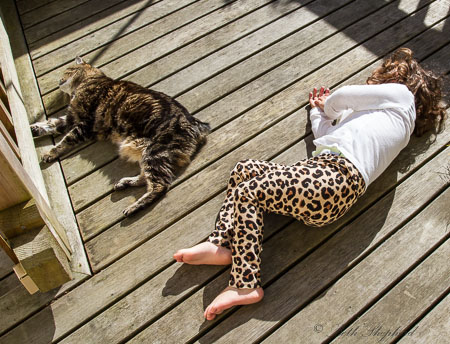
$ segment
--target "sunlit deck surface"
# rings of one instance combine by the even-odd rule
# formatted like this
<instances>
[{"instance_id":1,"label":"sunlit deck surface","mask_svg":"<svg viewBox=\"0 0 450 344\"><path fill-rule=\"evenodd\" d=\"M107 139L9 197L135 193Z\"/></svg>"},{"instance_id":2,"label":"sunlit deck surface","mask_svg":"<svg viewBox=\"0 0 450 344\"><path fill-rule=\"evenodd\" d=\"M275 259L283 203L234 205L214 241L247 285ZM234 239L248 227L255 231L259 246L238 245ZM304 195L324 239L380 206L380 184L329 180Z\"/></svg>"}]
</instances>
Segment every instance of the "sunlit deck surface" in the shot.
<instances>
[{"instance_id":1,"label":"sunlit deck surface","mask_svg":"<svg viewBox=\"0 0 450 344\"><path fill-rule=\"evenodd\" d=\"M204 321L203 310L227 284L229 267L191 266L175 263L172 256L176 250L203 241L212 230L230 171L237 161L248 158L268 160L290 164L311 155L313 148L307 106L308 92L315 86L326 85L333 89L348 84L363 84L372 69L380 64L384 56L401 46L410 47L422 64L445 76L445 98L448 103L450 60L450 0L393 1L383 0L274 0L164 0L160 1L88 0L16 0L16 6L47 116L62 116L67 100L56 87L62 72L78 54L113 78L127 79L173 96L198 118L211 124L212 130L207 142L186 170L175 181L170 191L151 207L125 220L121 211L146 191L142 187L113 192L113 185L122 177L138 174L138 166L119 160L115 146L107 142L91 142L63 159L60 163L92 272L61 290L29 296L6 263L0 264L0 343L182 343L186 342L263 343L447 343L450 339L450 252L449 129L437 135L416 136L382 176L368 190L361 200L338 222L318 230L286 217L266 215L262 275L266 297L258 304L230 309L212 321Z\"/></svg>"}]
</instances>

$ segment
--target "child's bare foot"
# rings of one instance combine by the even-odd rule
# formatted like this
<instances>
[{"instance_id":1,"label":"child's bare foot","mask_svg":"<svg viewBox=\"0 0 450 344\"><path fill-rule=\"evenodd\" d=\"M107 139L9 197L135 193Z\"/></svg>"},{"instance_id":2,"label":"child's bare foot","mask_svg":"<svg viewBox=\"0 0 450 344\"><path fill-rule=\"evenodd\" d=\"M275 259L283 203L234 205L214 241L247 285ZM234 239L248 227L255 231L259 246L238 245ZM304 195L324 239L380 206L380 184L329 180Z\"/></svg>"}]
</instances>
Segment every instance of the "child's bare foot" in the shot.
<instances>
[{"instance_id":1,"label":"child's bare foot","mask_svg":"<svg viewBox=\"0 0 450 344\"><path fill-rule=\"evenodd\" d=\"M204 242L199 244L188 249L182 249L176 252L173 256L176 261L194 265L201 265L205 264L210 265L227 265L231 264L231 250L225 248L211 243L212 242Z\"/></svg>"},{"instance_id":2,"label":"child's bare foot","mask_svg":"<svg viewBox=\"0 0 450 344\"><path fill-rule=\"evenodd\" d=\"M231 287L228 287L220 293L206 309L204 313L204 317L208 320L213 320L217 314L221 314L225 310L234 306L239 305L246 305L256 303L260 301L263 297L264 293L262 288L250 289L239 289Z\"/></svg>"}]
</instances>

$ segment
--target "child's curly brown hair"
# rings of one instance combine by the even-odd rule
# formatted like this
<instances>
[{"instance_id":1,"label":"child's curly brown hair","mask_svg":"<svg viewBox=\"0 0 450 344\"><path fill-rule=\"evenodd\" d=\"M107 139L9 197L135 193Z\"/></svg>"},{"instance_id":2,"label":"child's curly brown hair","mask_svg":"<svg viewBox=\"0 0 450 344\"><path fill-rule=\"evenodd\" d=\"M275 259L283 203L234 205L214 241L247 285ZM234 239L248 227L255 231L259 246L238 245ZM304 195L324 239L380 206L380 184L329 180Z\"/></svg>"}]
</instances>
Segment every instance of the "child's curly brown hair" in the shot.
<instances>
[{"instance_id":1,"label":"child's curly brown hair","mask_svg":"<svg viewBox=\"0 0 450 344\"><path fill-rule=\"evenodd\" d=\"M433 129L437 131L443 130L442 129L446 113L444 107L440 105L441 95L441 79L436 76L430 71L423 69L413 57L412 51L407 48L399 48L389 57L384 62L379 68L377 68L367 80L367 84L400 83L406 85L410 91L414 94L416 111L415 134L420 136L427 131Z\"/></svg>"}]
</instances>

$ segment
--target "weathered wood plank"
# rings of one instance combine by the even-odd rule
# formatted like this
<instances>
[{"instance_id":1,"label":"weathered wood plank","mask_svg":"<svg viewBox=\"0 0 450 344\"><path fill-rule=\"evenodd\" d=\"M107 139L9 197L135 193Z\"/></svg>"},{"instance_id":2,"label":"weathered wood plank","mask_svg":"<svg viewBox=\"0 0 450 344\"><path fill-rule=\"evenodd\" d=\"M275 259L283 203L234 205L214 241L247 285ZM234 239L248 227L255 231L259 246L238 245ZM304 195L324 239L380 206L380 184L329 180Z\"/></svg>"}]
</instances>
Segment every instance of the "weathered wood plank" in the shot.
<instances>
[{"instance_id":1,"label":"weathered wood plank","mask_svg":"<svg viewBox=\"0 0 450 344\"><path fill-rule=\"evenodd\" d=\"M256 101L261 101L262 97L258 95L258 91L264 92L266 97L270 95L269 90L264 87L264 81L267 79L261 78L259 83L250 84L246 86L252 97L246 96L244 97L238 92L233 93L221 99L215 103L209 106L196 115L199 119L207 118L211 121L215 121L209 116L231 118L244 111L250 106L255 106ZM399 23L393 27L389 28L390 35L402 35L403 27L409 31L412 26L416 26L416 30L421 28L421 22L418 16L409 17L403 22ZM385 39L385 35L384 31L374 38L363 43L362 47L374 52L380 52L382 55L382 49L377 47L381 40ZM349 28L344 32L351 38L353 38L353 30ZM446 6L442 3L435 3L429 7L437 9L439 5ZM327 55L323 55L324 59L323 63L330 62L326 60ZM423 16L427 11L427 8L420 12ZM298 66L301 72L306 66ZM293 70L294 74L298 73L298 70ZM360 27L361 31L365 31L365 28ZM276 81L271 80L270 83L276 83ZM375 19L376 13L371 17ZM391 12L396 12L392 7ZM249 89L254 85L254 90ZM278 82L284 83L283 79ZM384 10L388 10L387 6ZM358 33L357 37L361 37ZM180 97L180 101L184 99ZM408 34L403 37L408 37ZM292 80L290 76L289 79Z\"/></svg>"},{"instance_id":2,"label":"weathered wood plank","mask_svg":"<svg viewBox=\"0 0 450 344\"><path fill-rule=\"evenodd\" d=\"M311 342L321 342L334 332L338 326L354 316L361 306L359 302L363 302L376 296L410 269L419 260L428 254L430 249L448 235L446 222L448 214L441 211L443 204L448 201L449 192L427 208L406 225L402 226L423 204L424 199L432 200L439 191L446 188L446 184L435 171L439 169L449 151L447 149L413 175L415 180L427 181L427 183L408 183L410 179L384 197L385 202L381 201L361 215L357 220L335 235L325 244L304 259L266 289L264 302L237 310L233 315L220 323L199 340L202 342L232 342L237 340L247 342L256 340L265 332L277 328L281 322L301 309L287 324L285 332L280 329L268 338L269 342L289 342L289 338ZM340 312L329 313L331 299ZM409 208L415 202L413 210L406 217L403 211ZM315 324L323 325L322 331L314 332ZM360 293L356 290L360 285L364 293ZM354 291L346 295L343 294L343 290ZM428 194L430 186L434 191ZM341 297L333 298L333 294ZM356 299L357 294L362 296Z\"/></svg>"},{"instance_id":3,"label":"weathered wood plank","mask_svg":"<svg viewBox=\"0 0 450 344\"><path fill-rule=\"evenodd\" d=\"M222 1L220 4L226 7L222 7L193 22L173 31L155 41L148 42L145 36L138 38L134 34L132 39L129 37L125 37L116 41L109 45L107 50L96 60L106 74L114 78L128 74L145 65L201 37L233 20L245 15L250 11L254 10L266 4L268 0L251 0L244 3L240 2L233 2L225 6ZM48 112L52 113L63 105L55 98L56 94L53 92L43 97L44 104ZM101 65L102 61L107 61L111 55L118 57L117 53L126 54L103 66ZM134 39L138 40L132 45L132 49L139 48L128 53L126 48ZM64 67L52 71L52 75L59 75ZM94 52L86 56L88 62L95 53ZM142 34L145 30L138 30L138 34Z\"/></svg>"},{"instance_id":4,"label":"weathered wood plank","mask_svg":"<svg viewBox=\"0 0 450 344\"><path fill-rule=\"evenodd\" d=\"M65 12L59 13L48 19L24 30L24 33L27 39L27 42L32 43L51 34L67 27L78 22L79 20L103 11L114 5L123 1L124 0L111 0L107 2L99 0L89 1L85 1L81 0L82 3L78 6L69 11Z\"/></svg>"},{"instance_id":5,"label":"weathered wood plank","mask_svg":"<svg viewBox=\"0 0 450 344\"><path fill-rule=\"evenodd\" d=\"M59 164L53 164L42 169L42 176L44 180L44 184L52 187L46 188L50 206L58 216L58 220L64 228L73 252L71 262L72 271L88 275L90 274L90 269L81 239L75 217L72 208L65 184L64 178ZM8 19L6 23L8 26L12 44L11 48L16 68L20 76L19 81L29 122L33 122L44 114L39 92L23 35L19 29L20 25L19 19L12 1L4 1L2 5L2 10ZM49 147L53 144L51 138L45 137L36 142L38 146L36 150L39 155L44 151L48 151ZM76 281L83 279L77 277Z\"/></svg>"},{"instance_id":6,"label":"weathered wood plank","mask_svg":"<svg viewBox=\"0 0 450 344\"><path fill-rule=\"evenodd\" d=\"M302 8L245 37L191 66L186 70L190 70L197 66L202 66L188 77L181 71L183 78L169 79L173 81L173 85L179 84L179 90L189 88L196 83L197 75L203 75L205 70L211 75L228 66L251 54L264 46L268 46L284 34L292 32L313 21L317 18L306 9ZM144 84L168 74L199 56L200 51L205 54L205 50L213 51L220 43L225 44L225 40L230 40L241 33L242 27L250 29L259 22L260 18L280 11L279 7L267 6L247 16L228 25L205 37L142 69L126 78L135 82ZM92 157L94 164L76 155L63 162L64 170L68 171L66 178L69 184L80 179L77 174L86 175L94 169L96 164L101 165L111 159L109 153L117 155L117 151L112 149L100 156ZM302 31L301 35L296 34L294 39L290 39L294 45L294 52L303 40L318 40L321 37L325 37L326 25L322 20L315 23L313 28L315 32L312 39L311 27ZM323 14L327 14L344 2L333 2L332 7L327 1L316 1L310 6L316 6L314 11ZM351 13L350 4L346 11L356 18L365 14L365 7L375 8L372 2L363 2L357 1L355 6L351 5L356 11ZM261 59L275 61L274 64L278 63L279 58L277 54L270 53L263 55ZM170 90L159 83L155 86L161 91L171 94ZM210 123L213 129L221 123L219 121ZM345 17L338 22L343 26L347 22ZM277 44L274 50L284 51L281 46L279 50ZM253 71L255 75L260 72L260 68ZM93 152L97 149L93 146L89 150ZM339 12L331 15L341 17ZM90 151L87 156L91 158ZM260 14L268 13L264 16Z\"/></svg>"},{"instance_id":7,"label":"weathered wood plank","mask_svg":"<svg viewBox=\"0 0 450 344\"><path fill-rule=\"evenodd\" d=\"M9 161L4 155L4 150L9 149L12 156L16 157L5 139L1 134L0 137L0 163L2 167L0 170L0 191L2 195L0 199L0 210L6 209L19 203L25 202L31 198L28 191L23 185L20 179L16 174L13 168L9 165Z\"/></svg>"},{"instance_id":8,"label":"weathered wood plank","mask_svg":"<svg viewBox=\"0 0 450 344\"><path fill-rule=\"evenodd\" d=\"M6 89L3 83L3 77L1 71L1 65L0 67L0 98L3 103L4 104L8 104L8 101L6 93Z\"/></svg>"},{"instance_id":9,"label":"weathered wood plank","mask_svg":"<svg viewBox=\"0 0 450 344\"><path fill-rule=\"evenodd\" d=\"M20 262L16 262L18 263L14 265L13 269L17 277L21 283L30 294L34 294L39 291L39 288L29 275L27 273L24 268Z\"/></svg>"},{"instance_id":10,"label":"weathered wood plank","mask_svg":"<svg viewBox=\"0 0 450 344\"><path fill-rule=\"evenodd\" d=\"M7 145L3 137L0 136L1 155L6 169L13 171L15 177L11 177L10 181L15 181L15 188L18 190L12 190L11 194L18 194L23 198L21 202L33 197L38 205L41 217L45 222L49 230L60 246L67 258L71 256L71 250L70 245L67 239L67 235L53 212L49 206L39 167L34 161L37 160L28 124L27 116L20 92L20 87L16 73L11 50L7 47L3 47L2 54L3 61L2 65L8 69L8 73L4 75L8 86L8 94L16 131L21 151L21 162L17 159ZM4 21L4 14L2 6L2 24L0 28L1 41L6 45L9 40L3 25ZM25 199L25 192L30 196ZM35 178L33 180L29 174Z\"/></svg>"},{"instance_id":11,"label":"weathered wood plank","mask_svg":"<svg viewBox=\"0 0 450 344\"><path fill-rule=\"evenodd\" d=\"M21 15L21 19L24 30L36 24L47 20L53 17L76 7L90 0L66 0L64 1L57 1L51 2L33 10Z\"/></svg>"},{"instance_id":12,"label":"weathered wood plank","mask_svg":"<svg viewBox=\"0 0 450 344\"><path fill-rule=\"evenodd\" d=\"M202 183L209 192L219 191L225 184L228 172L235 162L249 155L263 159L270 158L270 149L267 143L272 142L278 146L272 150L281 149L295 142L303 134L299 132L293 132L290 128L297 127L302 128L307 118L298 119L295 114L286 118L229 154L192 177L188 185L181 183L169 192L153 209L144 219L141 215L141 220L152 222L151 229L156 221L152 218L158 218L157 222L181 217L185 208L181 205L175 207L167 205L172 203L187 202L191 206L197 204L208 198L208 194L195 188L195 182ZM363 66L374 57L367 50L358 48L337 59L339 68L333 69L332 64L323 70L319 70L316 75L311 74L305 79L272 98L266 104L262 104L257 110L263 113L279 114L279 104L283 104L283 109L288 109L288 106L296 107L303 93L303 99L307 99L307 92L320 81L330 85L339 82L338 70L344 69L350 65L356 68L359 62ZM117 201L115 193L97 202L93 207L88 208L77 216L82 229L98 226L104 226L115 212L108 213L108 216L102 217L108 209L118 206L115 211L116 215L124 205L132 200L134 190L123 192L123 199ZM94 266L102 261L95 258L98 254L102 254L101 243L108 237L106 241L117 240L123 244L130 239L140 241L146 236L154 232L146 225L133 231L131 235L128 231L125 238L121 236L126 234L120 229L123 224L118 224L94 239L87 244L87 249L93 253L92 257ZM391 37L387 31L386 41L380 39L374 47L381 50L388 48L390 44L394 44ZM190 197L191 201L176 196L179 191ZM164 209L164 219L160 219L158 209ZM108 256L112 250L110 246L106 248ZM134 220L125 220L124 225L131 222ZM113 254L120 254L119 251L114 250ZM116 201L113 205L110 198ZM283 137L283 141L280 141L279 137Z\"/></svg>"},{"instance_id":13,"label":"weathered wood plank","mask_svg":"<svg viewBox=\"0 0 450 344\"><path fill-rule=\"evenodd\" d=\"M215 78L199 86L177 98L181 102L194 111L205 106L214 99L219 100L196 115L201 119L214 113L218 116L231 118L269 97L278 89L288 86L295 81L297 75L301 76L305 71L310 71L330 62L335 53L342 53L339 47L330 48L326 45L334 45L333 41L338 41L351 47L356 42L369 47L371 51L377 51L375 46L389 34L400 35L397 40L407 39L414 30L420 29L420 22L418 16L407 17L407 13L395 11L395 4L387 6L329 38L305 52L287 61L282 65L239 89L238 92L234 92L224 97L222 96L228 93L238 86L231 76L242 75L243 80L251 80L252 75L246 76L251 71L255 69L255 63L258 59L243 62ZM442 14L437 14L446 5L441 2L431 4L419 12L423 15L429 11L431 18L442 19ZM381 31L404 17L405 20L382 32ZM370 35L380 32L376 37L366 41ZM322 54L321 65L317 60L317 54ZM310 54L311 61L303 60ZM379 27L375 26L373 21L378 21ZM265 51L258 56L265 56ZM416 6L411 6L411 12ZM286 47L292 47L291 43ZM402 32L404 28L407 32ZM280 48L284 48L281 43ZM232 83L228 87L228 82ZM232 108L229 104L233 104Z\"/></svg>"},{"instance_id":14,"label":"weathered wood plank","mask_svg":"<svg viewBox=\"0 0 450 344\"><path fill-rule=\"evenodd\" d=\"M1 277L0 290L0 297L1 297L7 293L12 289L18 285L20 284L20 283L17 278L12 271L13 271L12 266L11 266L8 271L5 275ZM0 265L4 264L1 260L3 258L4 252L0 250ZM8 257L7 259L10 261Z\"/></svg>"},{"instance_id":15,"label":"weathered wood plank","mask_svg":"<svg viewBox=\"0 0 450 344\"><path fill-rule=\"evenodd\" d=\"M9 274L12 272L12 268L13 264L12 262L9 258L3 251L4 250L0 250L0 280L4 278ZM4 282L0 283L1 284Z\"/></svg>"},{"instance_id":16,"label":"weathered wood plank","mask_svg":"<svg viewBox=\"0 0 450 344\"><path fill-rule=\"evenodd\" d=\"M66 234L59 222L50 208L47 202L43 197L21 164L8 147L3 137L0 136L1 157L3 160L1 173L5 170L12 171L13 176L11 176L9 182L14 181L14 187L11 192L10 198L14 195L23 198L16 203L22 203L32 197L33 197L37 204L42 219L44 220L52 234L58 242L67 257L70 257L71 251Z\"/></svg>"},{"instance_id":17,"label":"weathered wood plank","mask_svg":"<svg viewBox=\"0 0 450 344\"><path fill-rule=\"evenodd\" d=\"M4 126L7 130L7 131L15 140L15 134L12 122L12 118L6 104L8 104L8 101L5 87L4 87L2 82L0 82L1 93L0 110L0 120ZM1 71L0 69L0 73L1 75Z\"/></svg>"},{"instance_id":18,"label":"weathered wood plank","mask_svg":"<svg viewBox=\"0 0 450 344\"><path fill-rule=\"evenodd\" d=\"M135 70L136 66L145 65L151 61L184 44L187 39L188 43L191 35L195 39L199 34L199 30L208 32L208 28L199 23L211 17L210 26L211 31L220 26L222 21L232 20L235 14L231 13L229 19L222 15L224 2L217 0L209 1L201 0L170 14L164 18L146 24L130 34L112 41L99 52L92 49L84 50L78 41L73 44L81 46L77 48L86 52L84 58L103 68L107 75L116 78ZM54 64L46 59L37 59L35 63L43 95L55 89L57 85L55 76L60 75L69 63L73 61L73 52L77 52L76 45L73 49L69 47L68 55L63 50L53 56L60 63ZM93 48L98 46L97 34L105 37L106 41L111 34L108 26L86 38L88 47L94 44ZM136 48L144 49L147 45L147 50L161 50L161 54L154 52L147 56L147 60L135 64L136 59L142 58ZM249 4L248 10L265 4L268 0L252 0L253 4ZM122 68L119 72L114 68L108 69L108 64L119 57L118 65ZM240 6L232 6L239 17L245 10L239 11ZM45 96L45 105L53 98L51 94ZM174 39L180 39L175 44L169 42ZM215 24L214 20L221 18L220 22ZM52 74L42 75L51 70ZM158 37L163 41L157 41ZM124 58L130 54L129 58ZM164 48L165 44L169 47Z\"/></svg>"},{"instance_id":19,"label":"weathered wood plank","mask_svg":"<svg viewBox=\"0 0 450 344\"><path fill-rule=\"evenodd\" d=\"M23 98L15 64L14 55L12 51L10 35L17 34L18 27L11 25L6 15L9 15L10 1L4 1L0 11L2 25L0 25L0 41L2 46L2 50L0 56L0 63L2 67L3 76L9 103L10 113L12 117L18 145L20 153L21 162L24 168L31 177L37 188L45 200L49 200L48 199L34 145L30 130L26 109L24 105ZM17 36L11 36L12 39Z\"/></svg>"},{"instance_id":20,"label":"weathered wood plank","mask_svg":"<svg viewBox=\"0 0 450 344\"><path fill-rule=\"evenodd\" d=\"M72 275L66 255L47 227L43 226L44 227L28 230L24 233L10 239L14 252L28 275L42 292L46 292L62 285L72 279Z\"/></svg>"},{"instance_id":21,"label":"weathered wood plank","mask_svg":"<svg viewBox=\"0 0 450 344\"><path fill-rule=\"evenodd\" d=\"M27 204L14 207L5 210L1 212L2 217L9 216L20 216L20 220L16 223L7 218L2 218L2 232L0 238L0 245L14 264L13 268L16 274L29 293L33 294L39 290L45 292L60 286L66 282L70 281L72 277L67 258L67 249L60 244L55 238L54 230L50 231L44 224L40 210L38 210L34 201ZM23 187L27 193L36 195L36 191L29 188L30 184L25 182L21 176L22 173L16 169L14 175L17 176L19 184L16 188ZM10 168L11 164L10 158L2 164L4 168ZM18 193L15 189L13 193ZM4 152L2 148L2 157ZM42 199L40 203L42 208Z\"/></svg>"},{"instance_id":22,"label":"weathered wood plank","mask_svg":"<svg viewBox=\"0 0 450 344\"><path fill-rule=\"evenodd\" d=\"M194 112L203 107L218 96L222 96L291 59L295 64L295 58L298 54L303 53L326 38L335 34L347 26L361 20L361 24L370 22L361 19L383 6L387 3L365 3L357 0L317 21L322 14L331 13L326 10L334 10L344 3L337 2L332 8L328 8L327 3L315 2L268 26L251 35L246 37L170 77L154 85L154 87L168 93L177 95L183 93L178 99ZM303 73L312 69L307 63L300 62L305 69L297 70L293 77L300 77L299 73ZM210 76L220 73L220 74L187 92L185 90L191 88ZM252 57L244 61L238 52L242 50ZM217 91L211 94L204 91L211 87L218 87ZM223 72L226 67L236 63L240 63ZM273 45L266 44L278 41L283 36L283 40ZM233 80L229 86L223 84ZM285 36L286 31L294 34ZM341 32L335 39L340 40ZM273 32L280 32L279 36ZM358 42L359 37L353 39ZM195 99L198 95L202 99Z\"/></svg>"},{"instance_id":23,"label":"weathered wood plank","mask_svg":"<svg viewBox=\"0 0 450 344\"><path fill-rule=\"evenodd\" d=\"M73 281L66 283L63 287L49 291L45 293L38 293L30 295L19 281L15 273L0 282L1 288L6 287L0 294L0 309L2 316L0 319L0 333L4 333L25 319L29 317L46 306L55 298L62 296L87 277L85 274L80 274L75 272ZM47 330L50 330L51 326L47 326Z\"/></svg>"},{"instance_id":24,"label":"weathered wood plank","mask_svg":"<svg viewBox=\"0 0 450 344\"><path fill-rule=\"evenodd\" d=\"M15 264L13 268L14 270L19 263L20 263L16 255L13 250L9 241L5 235L4 236L3 232L0 232L0 247L6 254L9 258L9 259Z\"/></svg>"},{"instance_id":25,"label":"weathered wood plank","mask_svg":"<svg viewBox=\"0 0 450 344\"><path fill-rule=\"evenodd\" d=\"M118 158L118 150L116 145L108 141L98 141L88 146L75 154L70 155L68 158L62 160L61 164L68 187L94 171ZM128 166L133 165L125 163ZM132 174L133 172L129 171L128 173ZM101 150L102 154L98 154Z\"/></svg>"},{"instance_id":26,"label":"weathered wood plank","mask_svg":"<svg viewBox=\"0 0 450 344\"><path fill-rule=\"evenodd\" d=\"M216 4L207 5L204 1L199 4L191 4L192 0L177 1L160 2L152 6L144 8L123 18L65 45L61 46L58 39L58 48L48 53L42 57L33 56L33 61L36 71L38 77L58 67L73 63L75 55L82 56L92 52L105 46L109 43L113 42L125 36L128 37L119 41L116 45L122 42L129 42L119 51L110 53L109 57L101 57L96 63L101 64L123 54L130 48L144 43L155 39L176 28L183 25L185 21L189 21L196 11L200 16L206 11L214 10L217 6L217 1ZM53 83L47 87L41 81L42 93L46 93L49 88L54 89L58 83ZM89 57L91 58L101 54L93 52ZM132 38L137 35L136 39ZM88 59L88 55L84 57Z\"/></svg>"},{"instance_id":27,"label":"weathered wood plank","mask_svg":"<svg viewBox=\"0 0 450 344\"><path fill-rule=\"evenodd\" d=\"M117 159L82 179L69 187L69 193L71 197L75 212L78 212L87 206L100 199L112 191L112 186L119 180L118 176L134 176L139 174L140 169L138 164L134 164L121 159ZM126 193L132 192L133 196L142 192L138 189L136 190L127 190ZM92 192L88 198L86 198L86 187ZM95 181L98 182L97 189L89 182ZM114 220L118 220L121 216L120 214L119 217L115 217ZM117 195L112 197L118 198Z\"/></svg>"},{"instance_id":28,"label":"weathered wood plank","mask_svg":"<svg viewBox=\"0 0 450 344\"><path fill-rule=\"evenodd\" d=\"M151 1L153 2L138 0L128 0L117 4L97 14L91 16L53 34L51 34L42 39L37 42L29 44L30 54L33 59L40 57L63 46L71 43L100 29L124 18L135 14L140 11L144 10L149 6L154 6L154 11L159 12L160 1ZM167 13L160 12L161 17ZM180 4L184 4L181 0Z\"/></svg>"},{"instance_id":29,"label":"weathered wood plank","mask_svg":"<svg viewBox=\"0 0 450 344\"><path fill-rule=\"evenodd\" d=\"M40 216L39 211L35 202L33 199L32 199L24 203L19 204L4 210L0 211L0 228L7 238L10 238L21 234L25 231L31 229L41 226L42 227L45 223Z\"/></svg>"},{"instance_id":30,"label":"weathered wood plank","mask_svg":"<svg viewBox=\"0 0 450 344\"><path fill-rule=\"evenodd\" d=\"M422 263L410 273L371 308L354 322L344 328L338 330L338 337L331 343L359 343L364 335L365 343L378 343L383 340L395 340L403 333L408 333L408 336L414 336L418 327L414 326L411 330L405 331L427 308L447 290L450 283L450 266L447 261L450 254L450 242L448 239ZM420 240L435 228L430 228L428 219L425 219L425 227ZM445 197L450 202L449 190L439 198ZM445 213L446 205L441 203L444 209L435 209L440 213ZM335 299L343 296L334 293L330 307ZM350 293L352 289L342 292L345 294ZM446 221L450 224L450 214ZM359 283L354 280L355 286ZM383 265L389 265L388 261ZM358 288L364 287L358 284ZM433 203L441 201L438 199Z\"/></svg>"},{"instance_id":31,"label":"weathered wood plank","mask_svg":"<svg viewBox=\"0 0 450 344\"><path fill-rule=\"evenodd\" d=\"M292 5L282 4L275 6L266 6L220 29L209 35L178 50L161 60L156 61L134 73L129 75L127 79L145 85L149 85L169 94L176 95L182 91L191 88L200 82L209 78L213 75L265 48L307 26L314 22L313 26L317 26L317 34L324 37L319 23L315 22L323 16L342 16L338 13L334 13L339 7L348 4L353 7L359 6L347 1L335 1L331 3L319 0L304 5L292 11ZM231 42L227 45L220 46L221 42ZM373 9L381 6L373 4ZM309 36L313 42L316 37ZM364 5L359 4L362 8L364 12ZM251 32L256 28L259 28L255 32ZM163 78L162 82L155 83ZM176 72L173 76L166 77ZM261 27L261 23L267 24ZM265 68L259 68L261 72ZM303 42L299 42L300 47ZM297 46L293 51L297 51ZM188 65L188 68L182 68ZM178 87L174 85L179 83Z\"/></svg>"},{"instance_id":32,"label":"weathered wood plank","mask_svg":"<svg viewBox=\"0 0 450 344\"><path fill-rule=\"evenodd\" d=\"M449 220L449 214L441 210L449 203L450 192L448 188L441 196L384 244L325 292L327 293L308 305L269 338L266 342L273 343L294 338L300 340L308 338L310 343L318 343L326 339L337 331L339 327L349 319L380 293L384 292L399 274L391 275L403 262L405 258L413 266L416 261L426 256L441 239L449 236L445 229ZM384 325L389 328L406 327L408 323L408 313L419 312L411 299L408 303L408 310L403 309L401 313L385 309L382 315L384 320L364 317L357 321L361 328L368 326L366 334L371 326ZM409 288L422 282L416 276L415 281L409 275L406 279L411 282L407 287L410 291L404 297L410 297L415 291ZM432 288L428 288L422 297L425 299L417 302L431 302L434 298ZM352 335L339 338L346 343L359 342ZM363 340L368 343L380 341L380 336L368 336ZM324 317L321 311L332 308L337 311ZM312 332L315 324L322 324L321 331ZM449 284L445 284L434 288L445 290ZM375 307L381 307L384 303L382 299ZM392 292L400 298L396 287ZM448 274L444 274L443 279L448 278ZM395 307L396 301L389 306ZM362 289L365 293L359 293ZM406 283L401 282L400 286ZM444 269L448 269L447 265Z\"/></svg>"},{"instance_id":33,"label":"weathered wood plank","mask_svg":"<svg viewBox=\"0 0 450 344\"><path fill-rule=\"evenodd\" d=\"M3 123L3 121L0 121L0 135L5 139L8 144L9 148L13 151L17 158L20 159L20 151L18 147L16 142L15 135L13 137L11 134L8 129L7 129ZM4 105L0 103L0 112L1 110L1 106ZM15 133L14 131L13 134Z\"/></svg>"},{"instance_id":34,"label":"weathered wood plank","mask_svg":"<svg viewBox=\"0 0 450 344\"><path fill-rule=\"evenodd\" d=\"M450 334L450 320L448 316L450 313L450 295L447 295L436 307L431 310L416 326L417 329L410 335L406 334L398 343L403 344L410 343L408 344L430 343L439 342L444 338L449 338Z\"/></svg>"},{"instance_id":35,"label":"weathered wood plank","mask_svg":"<svg viewBox=\"0 0 450 344\"><path fill-rule=\"evenodd\" d=\"M0 135L1 157L2 162L1 177L3 195L1 199L3 208L6 202L11 202L10 206L26 200L33 196L38 205L39 211L38 220L42 220L49 224L50 228L45 227L14 236L18 231L13 231L9 228L5 228L3 233L8 235L11 247L1 238L5 250L15 264L21 265L38 288L44 291L57 287L71 279L71 275L68 265L67 257L70 256L70 249L67 245L67 238L59 234L65 234L43 198L33 182L17 159L9 149L3 137ZM36 219L32 219L31 223L37 223ZM11 191L4 188L12 186Z\"/></svg>"},{"instance_id":36,"label":"weathered wood plank","mask_svg":"<svg viewBox=\"0 0 450 344\"><path fill-rule=\"evenodd\" d=\"M17 8L20 14L22 14L35 9L39 7L43 6L55 0L17 0L16 2Z\"/></svg>"},{"instance_id":37,"label":"weathered wood plank","mask_svg":"<svg viewBox=\"0 0 450 344\"><path fill-rule=\"evenodd\" d=\"M56 290L45 293L38 293L30 295L20 282L15 274L10 276L9 276L7 281L2 281L2 286L4 282L8 287L0 297L0 305L2 312L2 316L0 319L0 333L2 333L10 328L14 324L31 314L27 311L31 304L36 309L42 308L49 300L49 296L53 297L56 293Z\"/></svg>"}]
</instances>

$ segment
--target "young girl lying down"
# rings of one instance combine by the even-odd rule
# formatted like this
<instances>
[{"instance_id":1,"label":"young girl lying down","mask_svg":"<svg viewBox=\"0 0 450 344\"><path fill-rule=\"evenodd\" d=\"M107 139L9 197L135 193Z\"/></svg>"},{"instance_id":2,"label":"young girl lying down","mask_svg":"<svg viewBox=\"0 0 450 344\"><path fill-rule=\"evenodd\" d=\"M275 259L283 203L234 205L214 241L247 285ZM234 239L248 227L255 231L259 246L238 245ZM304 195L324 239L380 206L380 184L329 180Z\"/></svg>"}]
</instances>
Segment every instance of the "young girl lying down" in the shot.
<instances>
[{"instance_id":1,"label":"young girl lying down","mask_svg":"<svg viewBox=\"0 0 450 344\"><path fill-rule=\"evenodd\" d=\"M260 275L260 256L263 237L263 212L272 212L291 216L311 226L324 226L341 218L366 190L369 185L383 172L407 144L413 131L418 135L428 130L442 126L445 113L439 104L441 94L439 80L428 71L424 70L412 56L411 49L399 48L367 79L367 85L344 86L332 94L323 87L310 93L309 98L311 107L310 116L316 149L312 158L306 159L289 166L251 159L238 162L231 172L226 196L217 218L215 228L207 241L187 249L182 249L174 254L175 261L197 265L204 264L231 265L229 284L206 309L204 315L207 320L213 320L216 315L233 306L256 303L264 297Z\"/></svg>"}]
</instances>

